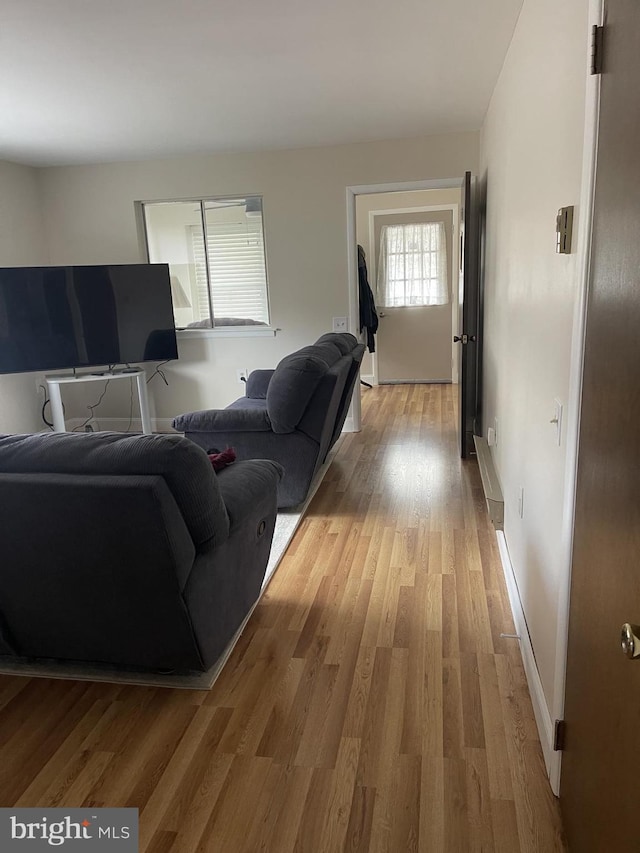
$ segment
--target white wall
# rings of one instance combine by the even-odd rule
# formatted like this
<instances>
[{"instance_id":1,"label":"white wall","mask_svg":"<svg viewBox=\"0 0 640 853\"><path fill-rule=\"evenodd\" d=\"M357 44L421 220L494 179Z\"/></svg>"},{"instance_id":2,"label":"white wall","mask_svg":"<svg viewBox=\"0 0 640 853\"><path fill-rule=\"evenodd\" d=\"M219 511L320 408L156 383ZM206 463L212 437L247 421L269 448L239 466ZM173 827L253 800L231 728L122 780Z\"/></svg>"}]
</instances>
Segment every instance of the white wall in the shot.
<instances>
[{"instance_id":1,"label":"white wall","mask_svg":"<svg viewBox=\"0 0 640 853\"><path fill-rule=\"evenodd\" d=\"M225 405L243 392L236 380L236 368L272 367L285 354L331 329L332 317L348 314L346 211L346 186L462 176L465 170L478 168L478 133L464 133L405 140L268 152L194 156L158 161L42 169L46 240L52 264L123 263L142 261L134 213L134 201L214 195L262 195L272 324L280 329L276 337L192 340L180 343L180 362L168 368L169 388L155 378L151 385L157 417L170 417L183 411ZM113 386L100 410L103 415L128 416L128 394ZM73 414L80 401L69 397L68 410Z\"/></svg>"},{"instance_id":2,"label":"white wall","mask_svg":"<svg viewBox=\"0 0 640 853\"><path fill-rule=\"evenodd\" d=\"M43 240L43 233L38 180L38 173L36 169L0 161L0 267L21 266L35 266L46 262ZM40 408L43 398L38 396L35 374L0 375L0 432L6 433L31 432L44 427L40 417Z\"/></svg>"},{"instance_id":3,"label":"white wall","mask_svg":"<svg viewBox=\"0 0 640 853\"><path fill-rule=\"evenodd\" d=\"M567 534L564 513L565 491L573 486L565 470L576 448L564 438L558 447L553 419L555 397L563 403L565 424L577 415L567 409L570 392L572 329L581 286L580 246L577 236L583 211L581 191L588 43L588 0L526 0L481 132L481 170L486 172L488 194L484 350L484 430L498 419L498 445L492 450L505 501L505 533L549 714L562 703L556 678L557 629L564 619L563 602L569 569L563 536ZM558 207L575 204L574 249L571 255L555 254L555 219ZM524 486L524 518L518 515L518 492Z\"/></svg>"}]
</instances>

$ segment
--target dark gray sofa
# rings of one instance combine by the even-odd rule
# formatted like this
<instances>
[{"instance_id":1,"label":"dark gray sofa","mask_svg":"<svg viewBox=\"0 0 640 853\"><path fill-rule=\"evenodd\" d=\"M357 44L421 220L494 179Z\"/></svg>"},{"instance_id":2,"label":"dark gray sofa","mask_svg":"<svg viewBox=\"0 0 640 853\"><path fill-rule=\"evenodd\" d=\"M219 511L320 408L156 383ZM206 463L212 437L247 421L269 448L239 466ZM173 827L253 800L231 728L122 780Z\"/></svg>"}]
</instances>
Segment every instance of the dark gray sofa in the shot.
<instances>
[{"instance_id":1,"label":"dark gray sofa","mask_svg":"<svg viewBox=\"0 0 640 853\"><path fill-rule=\"evenodd\" d=\"M96 662L140 669L185 671L206 670L218 659L258 597L267 564L276 516L276 492L282 469L269 460L236 463L216 475L204 451L178 435L148 435L55 433L51 434L0 436L0 655Z\"/></svg>"},{"instance_id":2,"label":"dark gray sofa","mask_svg":"<svg viewBox=\"0 0 640 853\"><path fill-rule=\"evenodd\" d=\"M238 459L268 458L282 465L285 472L278 489L278 508L287 508L298 505L306 498L314 476L340 434L345 421L365 348L353 335L346 333L328 333L319 338L314 345L303 348L283 358L274 370L255 370L248 377L246 394L222 410L208 410L183 414L173 420L173 427L204 449L223 449L229 446L235 449Z\"/></svg>"}]
</instances>

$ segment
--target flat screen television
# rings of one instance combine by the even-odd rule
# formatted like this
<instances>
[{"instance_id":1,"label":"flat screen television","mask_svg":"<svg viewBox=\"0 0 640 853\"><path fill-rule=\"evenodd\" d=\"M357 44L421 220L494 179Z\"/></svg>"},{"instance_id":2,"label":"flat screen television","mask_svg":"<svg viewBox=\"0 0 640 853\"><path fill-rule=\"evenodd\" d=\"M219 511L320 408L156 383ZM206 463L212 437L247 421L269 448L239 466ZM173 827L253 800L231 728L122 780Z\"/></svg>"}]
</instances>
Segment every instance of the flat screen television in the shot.
<instances>
[{"instance_id":1,"label":"flat screen television","mask_svg":"<svg viewBox=\"0 0 640 853\"><path fill-rule=\"evenodd\" d=\"M0 268L0 374L170 360L178 357L168 268L167 264L128 264L120 265Z\"/></svg>"}]
</instances>

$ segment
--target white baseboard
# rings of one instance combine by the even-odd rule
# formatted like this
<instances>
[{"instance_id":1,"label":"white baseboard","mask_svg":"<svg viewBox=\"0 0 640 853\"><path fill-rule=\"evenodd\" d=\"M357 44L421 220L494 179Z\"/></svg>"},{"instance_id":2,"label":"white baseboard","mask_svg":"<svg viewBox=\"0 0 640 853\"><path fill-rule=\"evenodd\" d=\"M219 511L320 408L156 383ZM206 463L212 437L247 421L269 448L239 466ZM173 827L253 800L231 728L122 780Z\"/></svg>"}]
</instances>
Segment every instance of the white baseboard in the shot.
<instances>
[{"instance_id":1,"label":"white baseboard","mask_svg":"<svg viewBox=\"0 0 640 853\"><path fill-rule=\"evenodd\" d=\"M370 385L375 386L378 384L373 374L369 374L365 375L361 374L360 376L360 380Z\"/></svg>"},{"instance_id":2,"label":"white baseboard","mask_svg":"<svg viewBox=\"0 0 640 853\"><path fill-rule=\"evenodd\" d=\"M561 753L553 750L554 732L554 723L548 708L533 649L505 537L503 531L496 531L497 540L515 626L518 635L523 662L546 767L554 794L559 795L557 788Z\"/></svg>"},{"instance_id":3,"label":"white baseboard","mask_svg":"<svg viewBox=\"0 0 640 853\"><path fill-rule=\"evenodd\" d=\"M96 431L109 431L138 433L142 432L142 425L140 417L134 418L130 422L128 418L94 417L89 422ZM151 418L151 424L154 432L163 433L173 433L177 432L172 428L172 418ZM67 431L73 431L85 423L86 419L80 418L73 418L66 421Z\"/></svg>"}]
</instances>

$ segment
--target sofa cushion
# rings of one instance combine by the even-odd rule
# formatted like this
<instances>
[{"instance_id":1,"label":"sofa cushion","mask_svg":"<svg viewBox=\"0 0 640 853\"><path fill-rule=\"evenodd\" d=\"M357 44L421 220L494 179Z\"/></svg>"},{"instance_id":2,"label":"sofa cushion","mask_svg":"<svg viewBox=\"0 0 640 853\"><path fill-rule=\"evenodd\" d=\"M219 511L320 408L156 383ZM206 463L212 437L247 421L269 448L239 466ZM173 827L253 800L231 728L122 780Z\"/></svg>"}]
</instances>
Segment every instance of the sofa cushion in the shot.
<instances>
[{"instance_id":1,"label":"sofa cushion","mask_svg":"<svg viewBox=\"0 0 640 853\"><path fill-rule=\"evenodd\" d=\"M305 351L316 348L309 347L291 354L282 359L276 368L269 384L266 397L267 409L273 432L279 434L290 433L295 429L316 389L319 382L328 370L328 362L317 354L312 354Z\"/></svg>"},{"instance_id":2,"label":"sofa cushion","mask_svg":"<svg viewBox=\"0 0 640 853\"><path fill-rule=\"evenodd\" d=\"M323 335L316 341L316 345L320 345L326 343L330 343L339 349L342 355L349 354L357 346L358 342L354 335L347 333L342 333L330 332Z\"/></svg>"},{"instance_id":3,"label":"sofa cushion","mask_svg":"<svg viewBox=\"0 0 640 853\"><path fill-rule=\"evenodd\" d=\"M120 433L100 432L91 434L79 433L54 433L0 436L0 472L7 473L97 474L110 475L124 474L161 475L166 482L179 508L196 548L215 546L224 541L229 534L229 519L210 463L204 451L183 437L175 435L131 435Z\"/></svg>"}]
</instances>

